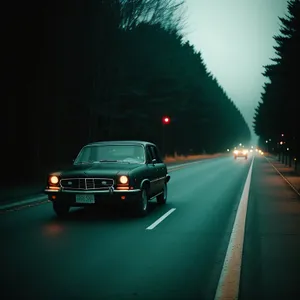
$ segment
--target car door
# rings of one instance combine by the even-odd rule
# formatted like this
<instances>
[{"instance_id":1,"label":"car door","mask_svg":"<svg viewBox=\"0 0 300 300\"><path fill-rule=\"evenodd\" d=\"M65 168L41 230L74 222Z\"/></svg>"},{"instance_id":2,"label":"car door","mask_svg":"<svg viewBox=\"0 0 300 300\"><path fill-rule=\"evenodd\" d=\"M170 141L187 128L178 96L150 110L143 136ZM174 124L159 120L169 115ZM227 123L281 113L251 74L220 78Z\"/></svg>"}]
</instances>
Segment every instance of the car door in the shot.
<instances>
[{"instance_id":1,"label":"car door","mask_svg":"<svg viewBox=\"0 0 300 300\"><path fill-rule=\"evenodd\" d=\"M167 173L167 169L166 166L163 161L159 151L157 147L153 145L152 147L151 145L151 150L154 156L156 161L155 165L157 177L156 180L156 194L161 193L159 192L163 191L165 179Z\"/></svg>"},{"instance_id":2,"label":"car door","mask_svg":"<svg viewBox=\"0 0 300 300\"><path fill-rule=\"evenodd\" d=\"M150 146L147 145L146 147L146 151L147 169L147 178L148 178L150 182L150 186L149 193L150 198L154 196L158 193L158 183L157 185L158 170L155 163L153 163L153 159L155 158L152 151L151 150Z\"/></svg>"}]
</instances>

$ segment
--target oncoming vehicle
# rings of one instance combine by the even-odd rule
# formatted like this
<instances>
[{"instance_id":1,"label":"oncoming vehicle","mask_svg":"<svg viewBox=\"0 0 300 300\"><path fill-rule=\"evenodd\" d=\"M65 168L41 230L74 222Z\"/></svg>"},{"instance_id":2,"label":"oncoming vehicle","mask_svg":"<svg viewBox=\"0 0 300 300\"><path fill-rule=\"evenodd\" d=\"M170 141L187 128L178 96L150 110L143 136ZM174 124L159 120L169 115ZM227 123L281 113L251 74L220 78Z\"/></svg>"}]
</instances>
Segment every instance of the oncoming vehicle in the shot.
<instances>
[{"instance_id":1,"label":"oncoming vehicle","mask_svg":"<svg viewBox=\"0 0 300 300\"><path fill-rule=\"evenodd\" d=\"M165 204L167 200L167 184L170 179L166 166L161 157L158 149L155 144L149 142L135 141L111 141L107 142L98 142L89 144L83 147L79 153L73 164L69 169L49 174L45 191L50 201L52 201L54 210L58 216L63 216L67 214L71 207L93 206L104 202L115 203L124 203L132 205L136 213L140 216L145 216L148 211L148 201L155 198L159 204Z\"/></svg>"},{"instance_id":2,"label":"oncoming vehicle","mask_svg":"<svg viewBox=\"0 0 300 300\"><path fill-rule=\"evenodd\" d=\"M237 157L244 157L246 160L248 157L248 150L244 148L238 148L233 151L234 155L234 159L237 159Z\"/></svg>"}]
</instances>

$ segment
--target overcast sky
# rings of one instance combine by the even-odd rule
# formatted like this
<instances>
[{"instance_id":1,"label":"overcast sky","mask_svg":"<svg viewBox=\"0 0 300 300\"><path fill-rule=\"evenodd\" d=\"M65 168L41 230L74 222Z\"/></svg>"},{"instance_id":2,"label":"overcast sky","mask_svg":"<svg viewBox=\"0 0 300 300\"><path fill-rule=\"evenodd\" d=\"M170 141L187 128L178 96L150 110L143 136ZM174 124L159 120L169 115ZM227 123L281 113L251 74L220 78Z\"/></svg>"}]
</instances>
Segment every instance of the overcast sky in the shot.
<instances>
[{"instance_id":1,"label":"overcast sky","mask_svg":"<svg viewBox=\"0 0 300 300\"><path fill-rule=\"evenodd\" d=\"M208 69L217 79L228 95L236 104L244 116L252 130L254 110L259 100L265 78L260 74L264 71L263 66L270 63L270 58L275 56L273 47L275 43L273 36L279 33L280 21L277 17L284 16L287 12L287 0L186 0L187 10L187 17L186 36L195 47L196 49L201 51L204 60Z\"/></svg>"}]
</instances>

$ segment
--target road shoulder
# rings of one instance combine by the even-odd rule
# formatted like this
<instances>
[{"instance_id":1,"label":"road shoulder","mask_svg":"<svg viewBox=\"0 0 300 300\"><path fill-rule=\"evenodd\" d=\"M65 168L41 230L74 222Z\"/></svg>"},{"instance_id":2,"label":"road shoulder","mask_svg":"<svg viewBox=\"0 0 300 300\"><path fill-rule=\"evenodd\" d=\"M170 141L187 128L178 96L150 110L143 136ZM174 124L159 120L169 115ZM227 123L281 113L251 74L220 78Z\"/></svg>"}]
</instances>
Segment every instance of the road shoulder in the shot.
<instances>
[{"instance_id":1,"label":"road shoulder","mask_svg":"<svg viewBox=\"0 0 300 300\"><path fill-rule=\"evenodd\" d=\"M255 160L253 172L252 184L251 184L245 236L239 300L252 299L300 299L300 291L298 278L300 263L300 198L274 168L272 164L266 159L262 157ZM283 172L284 167L281 166Z\"/></svg>"}]
</instances>

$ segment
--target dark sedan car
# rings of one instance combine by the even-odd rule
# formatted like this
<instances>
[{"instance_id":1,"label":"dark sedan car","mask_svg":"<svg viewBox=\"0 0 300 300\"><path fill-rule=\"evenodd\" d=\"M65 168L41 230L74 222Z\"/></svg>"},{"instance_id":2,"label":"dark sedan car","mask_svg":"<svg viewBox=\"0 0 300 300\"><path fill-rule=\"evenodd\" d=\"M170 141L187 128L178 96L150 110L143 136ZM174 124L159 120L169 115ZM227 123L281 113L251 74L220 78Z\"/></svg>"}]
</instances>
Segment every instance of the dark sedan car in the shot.
<instances>
[{"instance_id":1,"label":"dark sedan car","mask_svg":"<svg viewBox=\"0 0 300 300\"><path fill-rule=\"evenodd\" d=\"M76 207L96 205L106 202L113 203L125 203L132 204L137 214L143 216L147 214L149 200L156 198L158 203L165 204L167 199L167 184L170 179L166 166L163 161L155 144L147 142L137 141L111 141L107 142L98 142L89 144L83 147L76 158L72 167L66 170L49 174L45 192L53 204L53 208L58 216L63 216L67 214L71 207Z\"/></svg>"}]
</instances>

